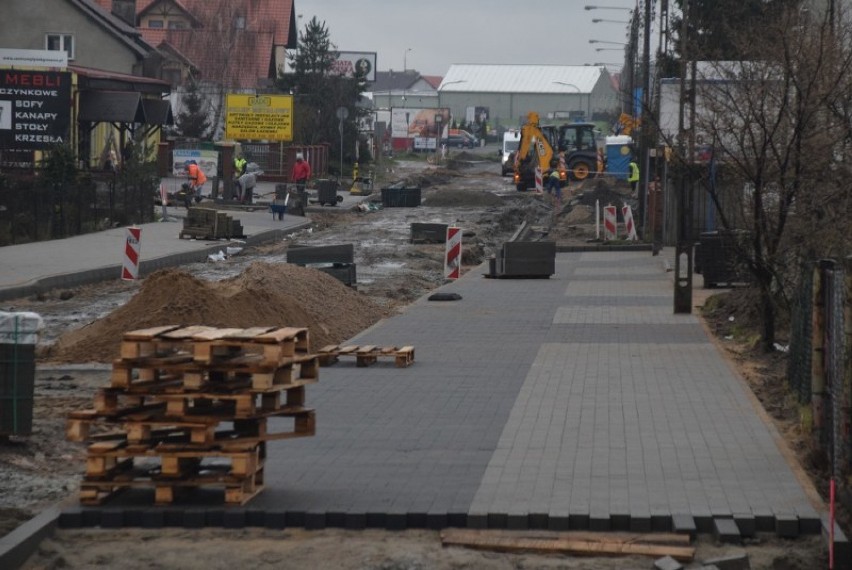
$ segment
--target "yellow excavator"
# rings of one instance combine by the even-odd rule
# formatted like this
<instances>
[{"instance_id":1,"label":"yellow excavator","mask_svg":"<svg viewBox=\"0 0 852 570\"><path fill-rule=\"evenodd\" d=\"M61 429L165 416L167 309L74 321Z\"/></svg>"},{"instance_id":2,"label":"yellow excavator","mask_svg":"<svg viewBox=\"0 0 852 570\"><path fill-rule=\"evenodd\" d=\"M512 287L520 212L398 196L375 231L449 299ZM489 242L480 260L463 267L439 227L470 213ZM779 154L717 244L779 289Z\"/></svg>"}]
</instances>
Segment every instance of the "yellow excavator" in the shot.
<instances>
[{"instance_id":1,"label":"yellow excavator","mask_svg":"<svg viewBox=\"0 0 852 570\"><path fill-rule=\"evenodd\" d=\"M529 112L527 118L527 122L522 126L520 144L514 160L514 182L518 191L524 191L535 187L535 167L541 168L542 175L550 169L551 161L555 156L554 147L565 152L565 161L558 166L562 185L567 184L568 179L582 181L598 170L598 155L595 139L595 125L591 123L576 123L557 126L544 126L540 125L538 112Z\"/></svg>"}]
</instances>

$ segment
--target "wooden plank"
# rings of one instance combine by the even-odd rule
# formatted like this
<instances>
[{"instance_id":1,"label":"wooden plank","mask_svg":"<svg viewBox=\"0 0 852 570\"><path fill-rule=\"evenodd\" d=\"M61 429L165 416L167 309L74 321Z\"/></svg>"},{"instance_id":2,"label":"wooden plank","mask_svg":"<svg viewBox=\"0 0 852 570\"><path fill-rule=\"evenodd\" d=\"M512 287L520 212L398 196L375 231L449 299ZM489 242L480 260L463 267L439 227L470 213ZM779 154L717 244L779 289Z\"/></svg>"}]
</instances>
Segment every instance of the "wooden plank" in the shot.
<instances>
[{"instance_id":1,"label":"wooden plank","mask_svg":"<svg viewBox=\"0 0 852 570\"><path fill-rule=\"evenodd\" d=\"M164 326L154 327L125 332L122 338L125 340L149 340L154 338L161 334L181 328L181 325L166 325Z\"/></svg>"},{"instance_id":2,"label":"wooden plank","mask_svg":"<svg viewBox=\"0 0 852 570\"><path fill-rule=\"evenodd\" d=\"M270 331L264 334L256 336L253 340L263 343L280 343L286 340L299 340L306 343L308 339L308 328L283 327L276 330ZM305 350L307 350L307 346L304 346Z\"/></svg>"},{"instance_id":3,"label":"wooden plank","mask_svg":"<svg viewBox=\"0 0 852 570\"><path fill-rule=\"evenodd\" d=\"M475 531L448 529L441 533L442 545L447 546L461 546L476 549L513 553L528 552L574 554L611 556L630 555L642 555L656 558L668 555L681 562L691 562L694 558L696 548L689 546L645 543L627 539L620 541L612 538L605 540L601 537L572 538L568 532L555 537L530 537L495 534L488 531Z\"/></svg>"}]
</instances>

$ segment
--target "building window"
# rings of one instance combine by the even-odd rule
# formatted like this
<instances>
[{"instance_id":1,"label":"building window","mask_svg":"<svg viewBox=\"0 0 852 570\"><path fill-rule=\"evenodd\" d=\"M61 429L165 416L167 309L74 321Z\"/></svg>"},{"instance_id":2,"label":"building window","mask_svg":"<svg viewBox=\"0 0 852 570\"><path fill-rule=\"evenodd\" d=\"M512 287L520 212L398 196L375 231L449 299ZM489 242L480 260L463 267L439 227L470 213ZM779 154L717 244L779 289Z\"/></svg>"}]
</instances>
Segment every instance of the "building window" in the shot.
<instances>
[{"instance_id":1,"label":"building window","mask_svg":"<svg viewBox=\"0 0 852 570\"><path fill-rule=\"evenodd\" d=\"M184 21L180 20L170 20L168 24L168 28L171 29L185 29L186 25Z\"/></svg>"},{"instance_id":2,"label":"building window","mask_svg":"<svg viewBox=\"0 0 852 570\"><path fill-rule=\"evenodd\" d=\"M75 56L74 43L74 38L73 34L61 33L47 33L45 39L45 49L53 51L65 51L68 55L68 60L73 60Z\"/></svg>"},{"instance_id":3,"label":"building window","mask_svg":"<svg viewBox=\"0 0 852 570\"><path fill-rule=\"evenodd\" d=\"M162 20L156 19L149 19L148 23L148 27L151 28L162 29L164 26L164 21Z\"/></svg>"}]
</instances>

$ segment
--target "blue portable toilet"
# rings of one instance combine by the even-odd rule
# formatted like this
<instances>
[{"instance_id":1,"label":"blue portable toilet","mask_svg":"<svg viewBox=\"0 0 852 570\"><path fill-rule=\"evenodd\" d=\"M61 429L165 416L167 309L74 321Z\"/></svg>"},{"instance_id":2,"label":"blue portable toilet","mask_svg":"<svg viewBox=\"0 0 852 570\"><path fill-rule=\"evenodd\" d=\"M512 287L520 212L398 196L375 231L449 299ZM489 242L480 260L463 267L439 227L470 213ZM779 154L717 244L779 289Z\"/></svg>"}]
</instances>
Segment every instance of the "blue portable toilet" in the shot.
<instances>
[{"instance_id":1,"label":"blue portable toilet","mask_svg":"<svg viewBox=\"0 0 852 570\"><path fill-rule=\"evenodd\" d=\"M616 178L614 179L626 181L629 173L629 165L633 149L633 139L629 136L623 135L606 137L606 172Z\"/></svg>"}]
</instances>

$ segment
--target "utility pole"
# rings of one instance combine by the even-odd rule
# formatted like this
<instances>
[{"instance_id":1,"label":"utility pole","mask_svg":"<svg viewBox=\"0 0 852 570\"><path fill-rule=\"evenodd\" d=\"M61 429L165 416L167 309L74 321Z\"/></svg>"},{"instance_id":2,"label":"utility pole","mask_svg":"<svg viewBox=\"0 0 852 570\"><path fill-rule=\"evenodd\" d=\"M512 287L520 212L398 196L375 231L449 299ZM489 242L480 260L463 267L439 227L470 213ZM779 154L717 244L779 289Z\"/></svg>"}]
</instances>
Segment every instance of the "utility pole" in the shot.
<instances>
[{"instance_id":1,"label":"utility pole","mask_svg":"<svg viewBox=\"0 0 852 570\"><path fill-rule=\"evenodd\" d=\"M688 22L690 13L689 0L684 0L680 38L680 83L678 129L678 153L681 163L678 187L676 215L677 219L677 236L675 266L674 314L691 314L692 301L693 247L691 241L691 201L689 197L691 190L691 169L694 156L694 149L691 144L687 144L687 136L685 124L685 109L687 100ZM693 74L691 88L695 89L695 78ZM697 66L693 65L691 70L695 73ZM690 130L694 129L694 124L690 123ZM694 115L690 118L694 121Z\"/></svg>"},{"instance_id":2,"label":"utility pole","mask_svg":"<svg viewBox=\"0 0 852 570\"><path fill-rule=\"evenodd\" d=\"M642 230L643 237L646 237L647 206L648 188L650 165L650 149L654 139L651 130L656 127L652 125L651 115L650 45L651 23L651 0L645 0L644 5L643 59L642 64L643 94L642 92L641 133L640 180L638 196L639 226Z\"/></svg>"}]
</instances>

